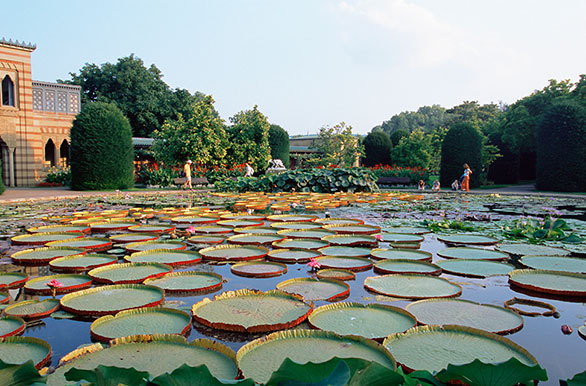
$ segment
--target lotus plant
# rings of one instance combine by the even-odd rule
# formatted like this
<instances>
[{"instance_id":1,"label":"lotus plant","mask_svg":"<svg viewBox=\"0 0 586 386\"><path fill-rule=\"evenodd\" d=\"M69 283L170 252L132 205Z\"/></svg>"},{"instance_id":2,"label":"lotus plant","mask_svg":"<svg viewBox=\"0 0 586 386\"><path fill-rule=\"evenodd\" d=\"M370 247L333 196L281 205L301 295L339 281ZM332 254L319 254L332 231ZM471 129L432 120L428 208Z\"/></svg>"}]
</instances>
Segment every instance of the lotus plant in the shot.
<instances>
[{"instance_id":1,"label":"lotus plant","mask_svg":"<svg viewBox=\"0 0 586 386\"><path fill-rule=\"evenodd\" d=\"M376 240L380 242L381 241L383 241L383 237L382 234L375 234L374 237Z\"/></svg>"},{"instance_id":2,"label":"lotus plant","mask_svg":"<svg viewBox=\"0 0 586 386\"><path fill-rule=\"evenodd\" d=\"M193 226L189 226L186 231L187 231L187 232L192 234L196 232L195 228Z\"/></svg>"},{"instance_id":3,"label":"lotus plant","mask_svg":"<svg viewBox=\"0 0 586 386\"><path fill-rule=\"evenodd\" d=\"M320 264L315 257L312 257L308 263L307 264L311 269L312 272L314 272L320 269L321 265Z\"/></svg>"},{"instance_id":4,"label":"lotus plant","mask_svg":"<svg viewBox=\"0 0 586 386\"><path fill-rule=\"evenodd\" d=\"M63 287L63 284L59 281L55 279L52 280L46 283L46 287L47 286L52 289L52 295L53 299L55 299L56 293L56 289L59 288Z\"/></svg>"}]
</instances>

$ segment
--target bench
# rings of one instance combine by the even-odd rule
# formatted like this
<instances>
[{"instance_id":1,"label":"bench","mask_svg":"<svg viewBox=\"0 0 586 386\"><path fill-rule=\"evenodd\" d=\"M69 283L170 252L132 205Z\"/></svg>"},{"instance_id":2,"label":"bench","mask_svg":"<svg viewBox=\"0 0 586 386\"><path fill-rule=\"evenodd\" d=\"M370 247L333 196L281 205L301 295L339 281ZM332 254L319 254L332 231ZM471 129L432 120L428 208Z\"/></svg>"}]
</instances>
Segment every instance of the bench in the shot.
<instances>
[{"instance_id":1,"label":"bench","mask_svg":"<svg viewBox=\"0 0 586 386\"><path fill-rule=\"evenodd\" d=\"M380 177L377 181L377 185L410 185L410 178L408 177Z\"/></svg>"},{"instance_id":2,"label":"bench","mask_svg":"<svg viewBox=\"0 0 586 386\"><path fill-rule=\"evenodd\" d=\"M201 177L203 178L192 178L192 186L206 185L210 184L206 177ZM184 183L188 180L187 179L186 177L177 177L179 178L174 178L174 184L178 186L181 185L186 184Z\"/></svg>"}]
</instances>

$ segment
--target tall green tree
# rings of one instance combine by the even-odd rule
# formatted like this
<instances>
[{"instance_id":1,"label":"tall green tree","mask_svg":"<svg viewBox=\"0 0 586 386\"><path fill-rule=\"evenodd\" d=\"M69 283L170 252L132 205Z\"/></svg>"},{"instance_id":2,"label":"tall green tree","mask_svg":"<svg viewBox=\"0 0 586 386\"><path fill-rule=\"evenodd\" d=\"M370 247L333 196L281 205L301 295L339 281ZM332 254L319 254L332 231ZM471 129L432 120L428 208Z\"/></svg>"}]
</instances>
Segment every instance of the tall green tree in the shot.
<instances>
[{"instance_id":1,"label":"tall green tree","mask_svg":"<svg viewBox=\"0 0 586 386\"><path fill-rule=\"evenodd\" d=\"M223 164L229 144L223 121L217 114L213 106L214 102L212 96L205 96L193 105L187 120L180 114L178 120L168 120L159 130L155 130L154 135L153 151L155 158L162 161L168 165L174 165L181 164L190 159L194 162L199 164L216 165Z\"/></svg>"},{"instance_id":2,"label":"tall green tree","mask_svg":"<svg viewBox=\"0 0 586 386\"><path fill-rule=\"evenodd\" d=\"M444 186L450 186L453 180L459 178L463 172L463 166L466 162L470 167L473 173L470 179L470 187L478 187L481 183L482 159L482 137L478 129L471 122L459 122L453 124L445 136L442 146L442 152L440 174L440 183Z\"/></svg>"},{"instance_id":3,"label":"tall green tree","mask_svg":"<svg viewBox=\"0 0 586 386\"><path fill-rule=\"evenodd\" d=\"M382 131L371 131L364 139L362 143L364 147L365 156L364 161L364 166L387 165L391 162L390 153L392 144L388 134Z\"/></svg>"},{"instance_id":4,"label":"tall green tree","mask_svg":"<svg viewBox=\"0 0 586 386\"><path fill-rule=\"evenodd\" d=\"M258 110L258 106L255 105L253 109L239 112L230 118L232 125L227 129L230 143L230 147L228 157L230 161L239 164L249 162L255 170L264 170L268 167L271 156L271 150L269 144L269 132L270 124L265 116Z\"/></svg>"},{"instance_id":5,"label":"tall green tree","mask_svg":"<svg viewBox=\"0 0 586 386\"><path fill-rule=\"evenodd\" d=\"M413 167L418 166L423 168L427 168L431 159L431 149L429 141L425 134L422 130L415 130L406 137L401 138L398 144L392 148L390 153L391 163L405 167Z\"/></svg>"},{"instance_id":6,"label":"tall green tree","mask_svg":"<svg viewBox=\"0 0 586 386\"><path fill-rule=\"evenodd\" d=\"M271 124L269 130L269 136L268 138L271 151L271 155L272 159L280 159L285 167L289 169L290 157L290 147L289 136L287 132L280 126L275 124Z\"/></svg>"},{"instance_id":7,"label":"tall green tree","mask_svg":"<svg viewBox=\"0 0 586 386\"><path fill-rule=\"evenodd\" d=\"M408 111L402 112L393 116L388 120L383 122L380 126L376 126L390 135L397 131L401 130L409 133L416 130L421 130L427 133L444 124L450 115L446 113L446 109L439 105L433 105L431 106L422 106L416 111ZM394 146L397 143L393 142Z\"/></svg>"},{"instance_id":8,"label":"tall green tree","mask_svg":"<svg viewBox=\"0 0 586 386\"><path fill-rule=\"evenodd\" d=\"M318 137L311 147L319 152L319 156L307 159L307 164L315 166L329 166L334 165L342 167L352 167L360 157L364 155L364 148L359 142L357 137L353 135L351 126L342 122L332 127L327 126L321 128Z\"/></svg>"}]
</instances>

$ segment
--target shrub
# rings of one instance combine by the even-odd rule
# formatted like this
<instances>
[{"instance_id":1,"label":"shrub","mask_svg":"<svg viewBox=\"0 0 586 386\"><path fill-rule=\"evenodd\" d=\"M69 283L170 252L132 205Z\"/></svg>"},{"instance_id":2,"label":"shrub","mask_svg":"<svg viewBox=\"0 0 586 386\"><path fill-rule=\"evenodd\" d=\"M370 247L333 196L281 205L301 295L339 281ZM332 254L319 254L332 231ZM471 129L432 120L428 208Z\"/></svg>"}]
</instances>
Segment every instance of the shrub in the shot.
<instances>
[{"instance_id":1,"label":"shrub","mask_svg":"<svg viewBox=\"0 0 586 386\"><path fill-rule=\"evenodd\" d=\"M422 179L425 183L429 182L430 174L428 169L422 168L418 166L414 167L403 167L395 165L376 165L368 169L375 175L377 179L381 177L410 177L410 184L416 185Z\"/></svg>"},{"instance_id":2,"label":"shrub","mask_svg":"<svg viewBox=\"0 0 586 386\"><path fill-rule=\"evenodd\" d=\"M401 129L393 131L390 135L390 139L392 144L392 146L397 146L402 138L404 137L408 137L410 133L409 131L402 129Z\"/></svg>"},{"instance_id":3,"label":"shrub","mask_svg":"<svg viewBox=\"0 0 586 386\"><path fill-rule=\"evenodd\" d=\"M586 162L586 112L584 107L569 101L563 101L552 105L545 113L537 129L537 146L536 185L538 189L544 190L586 192L586 170L583 166Z\"/></svg>"},{"instance_id":4,"label":"shrub","mask_svg":"<svg viewBox=\"0 0 586 386\"><path fill-rule=\"evenodd\" d=\"M152 166L145 166L140 170L139 175L140 180L147 185L153 185L164 187L174 185L174 179L180 177L180 172L183 170L176 167L168 167L154 163ZM192 177L199 178L205 177L211 183L228 178L241 177L245 175L246 169L245 163L238 165L234 165L229 168L216 166L210 167L196 166L192 167Z\"/></svg>"},{"instance_id":5,"label":"shrub","mask_svg":"<svg viewBox=\"0 0 586 386\"><path fill-rule=\"evenodd\" d=\"M70 186L71 182L71 167L60 168L62 167L52 167L49 168L45 177L44 181L51 184L58 184Z\"/></svg>"},{"instance_id":6,"label":"shrub","mask_svg":"<svg viewBox=\"0 0 586 386\"><path fill-rule=\"evenodd\" d=\"M466 122L456 123L450 128L445 137L442 146L440 174L440 182L442 186L450 186L453 181L461 176L463 172L463 164L467 163L473 172L470 181L470 187L478 187L481 181L482 155L482 139L480 134L476 128L470 123Z\"/></svg>"},{"instance_id":7,"label":"shrub","mask_svg":"<svg viewBox=\"0 0 586 386\"><path fill-rule=\"evenodd\" d=\"M383 165L387 165L391 162L390 155L392 144L389 136L386 132L380 131L372 131L364 138L363 142L365 153L364 166L373 166L381 164Z\"/></svg>"},{"instance_id":8,"label":"shrub","mask_svg":"<svg viewBox=\"0 0 586 386\"><path fill-rule=\"evenodd\" d=\"M93 102L85 105L74 121L71 130L71 145L70 150L71 160L72 188L78 190L121 189L125 189L134 186L132 132L129 122L115 105L101 102Z\"/></svg>"},{"instance_id":9,"label":"shrub","mask_svg":"<svg viewBox=\"0 0 586 386\"><path fill-rule=\"evenodd\" d=\"M268 139L271 151L271 155L272 159L280 159L283 163L286 168L289 168L290 157L289 153L290 149L289 136L287 132L284 129L277 125L271 124L269 130L268 135L269 135Z\"/></svg>"},{"instance_id":10,"label":"shrub","mask_svg":"<svg viewBox=\"0 0 586 386\"><path fill-rule=\"evenodd\" d=\"M0 195L3 194L6 188L3 182L2 164L1 158L0 160Z\"/></svg>"},{"instance_id":11,"label":"shrub","mask_svg":"<svg viewBox=\"0 0 586 386\"><path fill-rule=\"evenodd\" d=\"M488 180L492 181L496 184L516 184L519 180L520 155L518 151L512 150L510 146L502 141L502 140L498 135L490 139L490 143L498 147L499 148L499 152L502 156L496 159L490 166L488 173Z\"/></svg>"}]
</instances>

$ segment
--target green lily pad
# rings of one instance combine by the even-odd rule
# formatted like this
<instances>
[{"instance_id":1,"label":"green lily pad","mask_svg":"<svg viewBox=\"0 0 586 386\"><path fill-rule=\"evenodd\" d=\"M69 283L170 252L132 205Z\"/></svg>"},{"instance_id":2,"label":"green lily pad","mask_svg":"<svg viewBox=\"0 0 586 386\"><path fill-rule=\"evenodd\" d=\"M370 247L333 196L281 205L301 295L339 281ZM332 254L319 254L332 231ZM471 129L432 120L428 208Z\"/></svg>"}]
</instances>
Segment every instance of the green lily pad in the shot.
<instances>
[{"instance_id":1,"label":"green lily pad","mask_svg":"<svg viewBox=\"0 0 586 386\"><path fill-rule=\"evenodd\" d=\"M104 233L116 231L120 231L127 230L129 227L137 225L137 223L133 221L117 221L113 222L107 221L109 222L99 222L90 224L92 234L93 233Z\"/></svg>"},{"instance_id":2,"label":"green lily pad","mask_svg":"<svg viewBox=\"0 0 586 386\"><path fill-rule=\"evenodd\" d=\"M274 290L265 292L242 289L242 290L225 292L211 300L207 298L193 305L192 310L194 320L208 327L225 330L252 333L274 331L293 327L303 322L312 311L313 306L303 301L301 297Z\"/></svg>"},{"instance_id":3,"label":"green lily pad","mask_svg":"<svg viewBox=\"0 0 586 386\"><path fill-rule=\"evenodd\" d=\"M368 235L360 235L344 234L339 235L332 235L323 237L322 240L329 242L333 246L357 246L376 247L378 244L378 240L374 236Z\"/></svg>"},{"instance_id":4,"label":"green lily pad","mask_svg":"<svg viewBox=\"0 0 586 386\"><path fill-rule=\"evenodd\" d=\"M421 235L426 234L431 232L430 230L426 228L419 227L399 226L401 227L395 227L387 228L384 230L394 234L399 233L404 233L408 234Z\"/></svg>"},{"instance_id":5,"label":"green lily pad","mask_svg":"<svg viewBox=\"0 0 586 386\"><path fill-rule=\"evenodd\" d=\"M203 226L195 227L192 231L193 233L206 234L220 234L229 233L233 231L232 227L216 225L206 225L208 226Z\"/></svg>"},{"instance_id":6,"label":"green lily pad","mask_svg":"<svg viewBox=\"0 0 586 386\"><path fill-rule=\"evenodd\" d=\"M308 321L312 327L342 335L356 335L371 339L382 339L393 333L399 332L403 332L417 324L416 319L411 314L400 308L381 304L371 304L365 305L358 303L336 303L322 306L315 309L309 316Z\"/></svg>"},{"instance_id":7,"label":"green lily pad","mask_svg":"<svg viewBox=\"0 0 586 386\"><path fill-rule=\"evenodd\" d=\"M308 215L302 215L287 214L283 215L272 215L267 217L267 220L271 221L284 222L310 222L316 220L317 218L316 216Z\"/></svg>"},{"instance_id":8,"label":"green lily pad","mask_svg":"<svg viewBox=\"0 0 586 386\"><path fill-rule=\"evenodd\" d=\"M99 267L116 263L118 259L114 256L99 254L86 254L82 255L76 255L57 258L49 262L52 271L59 272L84 272Z\"/></svg>"},{"instance_id":9,"label":"green lily pad","mask_svg":"<svg viewBox=\"0 0 586 386\"><path fill-rule=\"evenodd\" d=\"M9 336L17 335L24 331L26 323L22 318L14 316L6 316L0 319L0 338L5 338Z\"/></svg>"},{"instance_id":10,"label":"green lily pad","mask_svg":"<svg viewBox=\"0 0 586 386\"><path fill-rule=\"evenodd\" d=\"M135 284L140 283L147 279L159 277L171 272L173 268L168 265L157 263L126 263L122 264L117 264L96 268L89 271L88 274L92 279L98 283L113 284Z\"/></svg>"},{"instance_id":11,"label":"green lily pad","mask_svg":"<svg viewBox=\"0 0 586 386\"><path fill-rule=\"evenodd\" d=\"M530 255L538 255L561 256L566 256L570 254L570 252L563 249L562 248L550 247L542 245L528 244L523 244L520 243L516 244L501 244L497 246L497 250L513 255L521 256Z\"/></svg>"},{"instance_id":12,"label":"green lily pad","mask_svg":"<svg viewBox=\"0 0 586 386\"><path fill-rule=\"evenodd\" d=\"M335 235L335 232L333 232L321 229L310 229L302 230L288 229L278 230L278 234L288 238L295 239L318 239L320 240L326 236Z\"/></svg>"},{"instance_id":13,"label":"green lily pad","mask_svg":"<svg viewBox=\"0 0 586 386\"><path fill-rule=\"evenodd\" d=\"M378 261L374 265L374 270L376 273L387 274L418 274L439 275L441 272L441 268L434 264L422 261L403 259L387 259Z\"/></svg>"},{"instance_id":14,"label":"green lily pad","mask_svg":"<svg viewBox=\"0 0 586 386\"><path fill-rule=\"evenodd\" d=\"M16 364L22 364L32 359L36 369L40 369L41 368L50 361L51 353L51 346L43 340L37 338L31 337L10 336L2 339L0 339L0 360L5 363Z\"/></svg>"},{"instance_id":15,"label":"green lily pad","mask_svg":"<svg viewBox=\"0 0 586 386\"><path fill-rule=\"evenodd\" d=\"M476 303L468 300L458 299L425 299L408 304L406 308L409 312L415 316L420 324L433 325L449 325L456 324L479 329L499 334L506 334L520 330L523 326L523 318L515 312L508 310L505 308L493 305Z\"/></svg>"},{"instance_id":16,"label":"green lily pad","mask_svg":"<svg viewBox=\"0 0 586 386\"><path fill-rule=\"evenodd\" d=\"M0 272L0 289L13 289L22 287L28 279L28 275L26 273L16 272Z\"/></svg>"},{"instance_id":17,"label":"green lily pad","mask_svg":"<svg viewBox=\"0 0 586 386\"><path fill-rule=\"evenodd\" d=\"M125 248L129 252L133 253L151 250L159 250L163 249L170 250L182 250L186 249L186 244L179 241L168 240L170 241L153 241L139 242L126 244Z\"/></svg>"},{"instance_id":18,"label":"green lily pad","mask_svg":"<svg viewBox=\"0 0 586 386\"><path fill-rule=\"evenodd\" d=\"M54 290L47 286L47 283L53 280L59 281L62 285L61 287L55 288L56 294L62 294L90 287L92 283L92 279L86 275L70 274L60 274L58 275L44 276L28 280L25 284L24 288L26 292L41 295L51 295Z\"/></svg>"},{"instance_id":19,"label":"green lily pad","mask_svg":"<svg viewBox=\"0 0 586 386\"><path fill-rule=\"evenodd\" d=\"M349 280L354 280L357 275L353 272L348 270L340 269L320 269L317 273L318 279L330 279L346 281Z\"/></svg>"},{"instance_id":20,"label":"green lily pad","mask_svg":"<svg viewBox=\"0 0 586 386\"><path fill-rule=\"evenodd\" d=\"M170 220L174 223L183 224L206 224L215 223L217 222L221 219L217 217L199 216L182 216L180 217L175 217Z\"/></svg>"},{"instance_id":21,"label":"green lily pad","mask_svg":"<svg viewBox=\"0 0 586 386\"><path fill-rule=\"evenodd\" d=\"M380 227L376 226L361 224L362 225L354 224L333 224L329 225L324 225L323 229L336 232L338 234L374 234L380 232Z\"/></svg>"},{"instance_id":22,"label":"green lily pad","mask_svg":"<svg viewBox=\"0 0 586 386\"><path fill-rule=\"evenodd\" d=\"M46 317L59 308L59 300L51 299L47 299L42 301L32 300L15 303L5 308L4 313L8 315L20 317L24 319L37 319Z\"/></svg>"},{"instance_id":23,"label":"green lily pad","mask_svg":"<svg viewBox=\"0 0 586 386\"><path fill-rule=\"evenodd\" d=\"M222 287L223 281L222 276L214 273L191 271L184 271L180 272L173 272L158 278L148 279L144 281L144 285L152 285L164 289L166 293L182 293L191 292L195 293L200 292L207 292L220 289Z\"/></svg>"},{"instance_id":24,"label":"green lily pad","mask_svg":"<svg viewBox=\"0 0 586 386\"><path fill-rule=\"evenodd\" d=\"M231 272L236 275L248 277L270 277L279 276L287 272L287 266L284 264L276 262L254 261L249 261L235 264L231 266Z\"/></svg>"},{"instance_id":25,"label":"green lily pad","mask_svg":"<svg viewBox=\"0 0 586 386\"><path fill-rule=\"evenodd\" d=\"M306 300L311 301L322 300L333 301L347 296L350 291L348 284L335 280L325 279L319 280L308 278L296 278L292 279L286 280L277 284L277 289L290 293L301 295Z\"/></svg>"},{"instance_id":26,"label":"green lily pad","mask_svg":"<svg viewBox=\"0 0 586 386\"><path fill-rule=\"evenodd\" d=\"M243 220L247 220L260 221L265 219L265 216L261 215L242 213L230 213L232 214L228 214L220 216L222 220L228 220L232 219Z\"/></svg>"},{"instance_id":27,"label":"green lily pad","mask_svg":"<svg viewBox=\"0 0 586 386\"><path fill-rule=\"evenodd\" d=\"M462 291L462 287L447 280L438 277L426 275L400 274L391 274L387 275L365 278L364 287L369 290L384 295L394 297L414 299L453 297L459 296Z\"/></svg>"},{"instance_id":28,"label":"green lily pad","mask_svg":"<svg viewBox=\"0 0 586 386\"><path fill-rule=\"evenodd\" d=\"M207 244L211 245L220 244L226 239L222 236L202 235L194 235L196 236L192 236L185 241L190 244L194 245L203 244Z\"/></svg>"},{"instance_id":29,"label":"green lily pad","mask_svg":"<svg viewBox=\"0 0 586 386\"><path fill-rule=\"evenodd\" d=\"M524 256L518 261L528 268L547 270L581 273L586 273L586 259L582 258L578 258L557 256L544 256L535 255L531 256Z\"/></svg>"},{"instance_id":30,"label":"green lily pad","mask_svg":"<svg viewBox=\"0 0 586 386\"><path fill-rule=\"evenodd\" d=\"M396 359L400 363L409 369L418 370L426 370L434 374L444 369L450 364L458 365L469 363L476 359L486 363L498 363L506 361L512 357L517 358L522 363L529 365L537 364L536 359L524 349L510 340L499 335L478 329L468 327L449 325L442 326L419 326L402 333L393 334L386 338L383 344ZM421 355L422 351L426 355Z\"/></svg>"},{"instance_id":31,"label":"green lily pad","mask_svg":"<svg viewBox=\"0 0 586 386\"><path fill-rule=\"evenodd\" d=\"M345 224L360 225L364 223L364 221L359 219L345 218L321 218L314 220L314 222L319 223L323 225L340 225Z\"/></svg>"},{"instance_id":32,"label":"green lily pad","mask_svg":"<svg viewBox=\"0 0 586 386\"><path fill-rule=\"evenodd\" d=\"M233 232L237 234L248 233L261 234L274 234L278 233L278 229L272 227L258 226L249 226L247 227L241 227L235 228L234 227Z\"/></svg>"},{"instance_id":33,"label":"green lily pad","mask_svg":"<svg viewBox=\"0 0 586 386\"><path fill-rule=\"evenodd\" d=\"M490 276L506 275L516 268L512 265L495 261L483 260L454 259L452 260L444 260L436 263L444 272L456 275L484 278Z\"/></svg>"},{"instance_id":34,"label":"green lily pad","mask_svg":"<svg viewBox=\"0 0 586 386\"><path fill-rule=\"evenodd\" d=\"M113 242L109 239L103 238L88 238L71 239L67 240L53 241L46 244L49 247L60 247L77 248L81 248L89 252L100 252L105 251L111 248Z\"/></svg>"},{"instance_id":35,"label":"green lily pad","mask_svg":"<svg viewBox=\"0 0 586 386\"><path fill-rule=\"evenodd\" d=\"M323 256L316 259L319 264L321 268L342 269L353 271L363 271L368 270L372 268L372 262L370 259L357 257L343 257L327 256Z\"/></svg>"},{"instance_id":36,"label":"green lily pad","mask_svg":"<svg viewBox=\"0 0 586 386\"><path fill-rule=\"evenodd\" d=\"M316 258L323 255L319 252L314 250L300 249L274 249L267 253L267 259L279 262L288 263L301 263L308 262L312 258Z\"/></svg>"},{"instance_id":37,"label":"green lily pad","mask_svg":"<svg viewBox=\"0 0 586 386\"><path fill-rule=\"evenodd\" d=\"M176 228L175 226L165 225L148 224L146 225L135 225L128 228L128 231L132 232L143 233L154 233L158 234L163 233L169 233L173 232Z\"/></svg>"},{"instance_id":38,"label":"green lily pad","mask_svg":"<svg viewBox=\"0 0 586 386\"><path fill-rule=\"evenodd\" d=\"M55 233L68 232L85 233L89 233L91 227L84 225L47 225L49 226L44 226L29 228L28 227L27 232L32 233Z\"/></svg>"},{"instance_id":39,"label":"green lily pad","mask_svg":"<svg viewBox=\"0 0 586 386\"><path fill-rule=\"evenodd\" d=\"M322 254L327 256L350 257L365 257L369 256L372 250L371 248L357 247L335 246L329 246L322 248L318 249Z\"/></svg>"},{"instance_id":40,"label":"green lily pad","mask_svg":"<svg viewBox=\"0 0 586 386\"><path fill-rule=\"evenodd\" d=\"M432 254L428 252L409 249L398 249L400 248L386 249L381 248L379 249L373 249L370 254L373 258L377 259L402 260L412 260L427 261L431 261L432 257Z\"/></svg>"},{"instance_id":41,"label":"green lily pad","mask_svg":"<svg viewBox=\"0 0 586 386\"><path fill-rule=\"evenodd\" d=\"M450 247L441 250L437 252L438 256L443 258L454 259L465 259L469 260L473 259L482 260L505 260L509 258L508 254L498 251L479 248L461 247Z\"/></svg>"},{"instance_id":42,"label":"green lily pad","mask_svg":"<svg viewBox=\"0 0 586 386\"><path fill-rule=\"evenodd\" d=\"M272 243L273 247L281 249L309 249L316 250L320 248L327 247L329 244L329 242L320 240L312 239L285 239L285 240Z\"/></svg>"},{"instance_id":43,"label":"green lily pad","mask_svg":"<svg viewBox=\"0 0 586 386\"><path fill-rule=\"evenodd\" d=\"M264 220L241 220L233 219L231 220L222 220L217 222L218 225L230 227L234 228L239 227L260 226L264 224Z\"/></svg>"},{"instance_id":44,"label":"green lily pad","mask_svg":"<svg viewBox=\"0 0 586 386\"><path fill-rule=\"evenodd\" d=\"M386 242L399 243L419 243L423 241L424 237L419 235L403 233L381 233L382 241Z\"/></svg>"},{"instance_id":45,"label":"green lily pad","mask_svg":"<svg viewBox=\"0 0 586 386\"><path fill-rule=\"evenodd\" d=\"M59 257L75 255L87 253L86 251L80 248L55 247L57 248L42 247L44 248L28 249L14 253L11 257L13 263L20 265L44 265L50 262L50 261Z\"/></svg>"},{"instance_id":46,"label":"green lily pad","mask_svg":"<svg viewBox=\"0 0 586 386\"><path fill-rule=\"evenodd\" d=\"M270 225L271 227L282 230L302 230L317 229L321 229L321 225L311 222L275 222Z\"/></svg>"},{"instance_id":47,"label":"green lily pad","mask_svg":"<svg viewBox=\"0 0 586 386\"><path fill-rule=\"evenodd\" d=\"M202 249L199 252L205 259L219 261L241 261L258 259L263 258L270 251L266 248L258 246L225 245L216 246Z\"/></svg>"},{"instance_id":48,"label":"green lily pad","mask_svg":"<svg viewBox=\"0 0 586 386\"><path fill-rule=\"evenodd\" d=\"M496 244L500 241L495 238L486 236L469 234L451 234L449 235L437 235L437 240L450 244L476 245L492 245Z\"/></svg>"},{"instance_id":49,"label":"green lily pad","mask_svg":"<svg viewBox=\"0 0 586 386\"><path fill-rule=\"evenodd\" d=\"M79 232L51 232L47 233L38 233L22 235L16 236L11 238L12 245L45 245L51 242L62 240L66 240L83 237L83 233Z\"/></svg>"},{"instance_id":50,"label":"green lily pad","mask_svg":"<svg viewBox=\"0 0 586 386\"><path fill-rule=\"evenodd\" d=\"M151 241L158 239L160 235L153 233L126 233L122 234L114 235L110 236L110 240L115 243L133 243Z\"/></svg>"},{"instance_id":51,"label":"green lily pad","mask_svg":"<svg viewBox=\"0 0 586 386\"><path fill-rule=\"evenodd\" d=\"M196 251L178 250L172 250L164 249L158 250L150 250L134 253L130 256L126 256L124 260L130 263L154 263L165 264L173 267L177 266L190 265L199 263L202 259L201 255Z\"/></svg>"},{"instance_id":52,"label":"green lily pad","mask_svg":"<svg viewBox=\"0 0 586 386\"><path fill-rule=\"evenodd\" d=\"M525 289L537 292L563 296L582 297L586 296L586 275L567 272L552 271L544 270L515 270L509 273L509 283Z\"/></svg>"},{"instance_id":53,"label":"green lily pad","mask_svg":"<svg viewBox=\"0 0 586 386\"><path fill-rule=\"evenodd\" d=\"M276 234L264 234L240 234L227 238L227 242L230 244L243 245L269 245L275 242L283 241L286 237Z\"/></svg>"},{"instance_id":54,"label":"green lily pad","mask_svg":"<svg viewBox=\"0 0 586 386\"><path fill-rule=\"evenodd\" d=\"M101 317L93 322L90 327L90 331L92 338L102 341L109 341L113 339L134 335L171 334L185 335L191 330L191 315L179 310L168 308L142 308L122 311L114 315L108 315Z\"/></svg>"}]
</instances>

